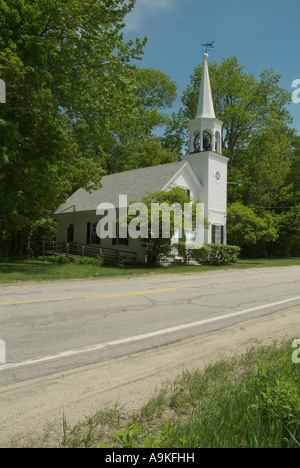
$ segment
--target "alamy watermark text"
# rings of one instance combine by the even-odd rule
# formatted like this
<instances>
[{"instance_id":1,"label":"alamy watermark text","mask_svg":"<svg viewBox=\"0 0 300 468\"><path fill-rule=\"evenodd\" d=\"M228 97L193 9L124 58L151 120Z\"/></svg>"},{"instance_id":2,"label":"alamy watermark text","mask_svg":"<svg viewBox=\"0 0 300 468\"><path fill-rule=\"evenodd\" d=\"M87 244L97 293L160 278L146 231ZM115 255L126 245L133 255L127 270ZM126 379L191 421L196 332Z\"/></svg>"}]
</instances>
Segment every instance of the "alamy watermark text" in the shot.
<instances>
[{"instance_id":1,"label":"alamy watermark text","mask_svg":"<svg viewBox=\"0 0 300 468\"><path fill-rule=\"evenodd\" d=\"M292 99L293 103L297 104L300 103L300 79L295 79L292 83L292 88L296 88L292 94Z\"/></svg>"},{"instance_id":2,"label":"alamy watermark text","mask_svg":"<svg viewBox=\"0 0 300 468\"><path fill-rule=\"evenodd\" d=\"M120 195L119 200L118 209L112 203L102 203L98 206L96 215L102 217L98 223L96 231L99 238L104 239L109 238L114 239L117 235L117 224L118 226L118 238L125 239L129 237L132 239L145 239L149 238L156 239L160 238L165 239L171 239L175 232L180 239L184 231L189 237L191 245L195 244L195 248L203 243L204 221L204 205L201 203L196 203L193 210L192 203L184 203L183 208L179 203L175 203L170 206L166 203L151 203L150 207L140 202L136 203L128 204L127 195Z\"/></svg>"}]
</instances>

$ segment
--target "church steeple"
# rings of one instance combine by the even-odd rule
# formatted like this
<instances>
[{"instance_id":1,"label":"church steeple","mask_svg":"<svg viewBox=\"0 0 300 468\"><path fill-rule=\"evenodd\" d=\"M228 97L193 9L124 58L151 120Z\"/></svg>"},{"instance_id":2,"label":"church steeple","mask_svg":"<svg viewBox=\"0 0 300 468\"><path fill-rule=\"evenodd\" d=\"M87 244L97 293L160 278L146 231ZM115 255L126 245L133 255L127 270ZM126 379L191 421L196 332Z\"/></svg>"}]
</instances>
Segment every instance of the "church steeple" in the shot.
<instances>
[{"instance_id":1,"label":"church steeple","mask_svg":"<svg viewBox=\"0 0 300 468\"><path fill-rule=\"evenodd\" d=\"M216 118L209 75L207 49L204 55L203 71L196 117L188 123L189 133L189 153L183 156L182 159L188 161L201 186L199 193L199 198L204 207L204 218L208 220L209 224L209 228L204 230L204 243L226 243L227 196L227 172L228 158L222 155L222 130L223 122ZM211 43L205 45L211 48Z\"/></svg>"},{"instance_id":2,"label":"church steeple","mask_svg":"<svg viewBox=\"0 0 300 468\"><path fill-rule=\"evenodd\" d=\"M216 118L211 88L207 59L208 59L208 55L206 52L204 55L204 63L200 91L197 110L196 119L203 118Z\"/></svg>"},{"instance_id":3,"label":"church steeple","mask_svg":"<svg viewBox=\"0 0 300 468\"><path fill-rule=\"evenodd\" d=\"M196 153L204 151L213 151L221 154L222 150L222 130L223 122L216 118L212 94L207 60L209 55L205 52L204 59L203 70L196 116L197 117L189 122L190 141L189 146L190 153Z\"/></svg>"}]
</instances>

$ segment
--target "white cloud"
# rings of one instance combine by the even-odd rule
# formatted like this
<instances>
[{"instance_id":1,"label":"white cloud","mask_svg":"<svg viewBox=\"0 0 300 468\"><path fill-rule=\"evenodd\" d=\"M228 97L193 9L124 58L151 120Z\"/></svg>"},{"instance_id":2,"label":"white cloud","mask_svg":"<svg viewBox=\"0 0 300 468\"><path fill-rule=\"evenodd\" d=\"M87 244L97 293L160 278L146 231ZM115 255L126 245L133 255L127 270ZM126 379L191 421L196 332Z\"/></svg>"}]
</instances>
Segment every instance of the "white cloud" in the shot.
<instances>
[{"instance_id":1,"label":"white cloud","mask_svg":"<svg viewBox=\"0 0 300 468\"><path fill-rule=\"evenodd\" d=\"M126 24L126 28L129 30L135 30L141 27L144 20L150 17L154 17L161 12L171 9L174 4L174 0L137 0L134 8L130 14L128 14L125 20Z\"/></svg>"}]
</instances>

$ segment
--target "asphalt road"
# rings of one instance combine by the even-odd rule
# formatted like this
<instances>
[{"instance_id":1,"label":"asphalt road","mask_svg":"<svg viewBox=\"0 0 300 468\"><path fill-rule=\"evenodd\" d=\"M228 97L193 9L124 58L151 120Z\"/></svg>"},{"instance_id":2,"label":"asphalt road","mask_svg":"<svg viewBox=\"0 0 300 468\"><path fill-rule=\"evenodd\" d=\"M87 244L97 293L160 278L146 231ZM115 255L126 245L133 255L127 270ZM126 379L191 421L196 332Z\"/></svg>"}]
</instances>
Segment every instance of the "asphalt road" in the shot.
<instances>
[{"instance_id":1,"label":"asphalt road","mask_svg":"<svg viewBox=\"0 0 300 468\"><path fill-rule=\"evenodd\" d=\"M285 309L300 305L300 267L219 271L205 274L163 275L124 279L80 281L0 287L0 339L6 344L6 363L0 364L0 386L11 384L108 360L149 349L224 328Z\"/></svg>"}]
</instances>

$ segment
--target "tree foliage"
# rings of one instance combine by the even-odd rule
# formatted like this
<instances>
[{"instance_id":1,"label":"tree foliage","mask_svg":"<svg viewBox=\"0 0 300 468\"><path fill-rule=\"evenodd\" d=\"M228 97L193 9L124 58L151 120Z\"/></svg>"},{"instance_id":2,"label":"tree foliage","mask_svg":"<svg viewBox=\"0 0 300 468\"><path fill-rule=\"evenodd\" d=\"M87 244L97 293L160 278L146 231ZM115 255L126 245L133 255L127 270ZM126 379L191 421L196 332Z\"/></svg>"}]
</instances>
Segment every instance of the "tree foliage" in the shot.
<instances>
[{"instance_id":1,"label":"tree foliage","mask_svg":"<svg viewBox=\"0 0 300 468\"><path fill-rule=\"evenodd\" d=\"M177 161L179 156L174 150L163 146L161 139L158 134L166 125L170 124L171 120L166 110L170 108L175 100L177 95L177 87L175 83L171 81L169 76L158 70L139 68L132 69L132 79L131 86L134 104L130 114L123 120L122 124L116 127L114 133L114 141L109 144L106 148L107 157L106 162L106 169L108 173L113 173Z\"/></svg>"},{"instance_id":2,"label":"tree foliage","mask_svg":"<svg viewBox=\"0 0 300 468\"><path fill-rule=\"evenodd\" d=\"M14 243L14 238L29 230L36 221L52 212L71 192L79 187L91 188L100 184L105 153L104 142L107 148L115 135L112 124L121 126L134 105L131 89L132 60L141 58L145 41L136 40L125 43L121 32L125 15L132 9L135 1L111 0L33 0L29 2L24 0L0 0L0 75L7 85L7 103L0 106L0 196L1 200L0 223L0 234L5 235Z\"/></svg>"},{"instance_id":3,"label":"tree foliage","mask_svg":"<svg viewBox=\"0 0 300 468\"><path fill-rule=\"evenodd\" d=\"M191 198L184 189L178 187L174 187L167 191L161 191L150 193L142 199L141 203L147 208L147 214L142 216L146 229L141 226L141 245L145 248L145 252L148 266L154 266L163 261L167 261L170 259L172 250L172 239L174 236L178 223L184 228L184 204L191 204ZM166 214L169 221L169 228L168 235L165 237L163 219ZM191 205L192 225L196 218L196 205ZM179 213L171 208L175 205L182 208ZM129 216L129 220L134 219ZM153 219L157 220L153 224Z\"/></svg>"},{"instance_id":4,"label":"tree foliage","mask_svg":"<svg viewBox=\"0 0 300 468\"><path fill-rule=\"evenodd\" d=\"M227 218L228 240L229 244L240 246L245 256L253 257L257 255L260 256L265 254L265 247L267 243L274 242L278 237L276 227L274 224L274 220L270 214L266 213L261 217L256 214L253 208L247 207L239 203L234 203L229 208Z\"/></svg>"}]
</instances>

